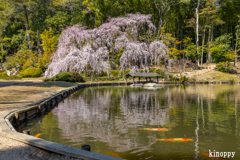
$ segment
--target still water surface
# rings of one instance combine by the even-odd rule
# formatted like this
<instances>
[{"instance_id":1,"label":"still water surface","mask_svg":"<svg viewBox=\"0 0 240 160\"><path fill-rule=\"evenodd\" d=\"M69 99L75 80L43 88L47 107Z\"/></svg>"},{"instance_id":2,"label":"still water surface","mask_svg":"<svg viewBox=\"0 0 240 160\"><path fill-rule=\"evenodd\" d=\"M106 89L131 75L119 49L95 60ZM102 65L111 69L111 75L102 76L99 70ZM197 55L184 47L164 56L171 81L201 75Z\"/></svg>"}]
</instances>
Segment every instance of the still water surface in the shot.
<instances>
[{"instance_id":1,"label":"still water surface","mask_svg":"<svg viewBox=\"0 0 240 160\"><path fill-rule=\"evenodd\" d=\"M77 148L81 148L82 144L87 144L91 145L91 151L127 159L129 160L148 159L154 160L163 159L208 159L209 150L223 152L236 152L234 159L240 159L240 116L239 112L240 94L240 85L204 85L166 85L162 88L156 90L152 90L141 88L132 88L124 86L118 87L94 87L81 90L73 94L62 102L48 114L30 121L23 127L18 130L30 129L33 136L37 135L41 138ZM155 139L164 139L167 138L190 138L194 141L183 142L157 141ZM165 128L170 131L162 131L140 130L142 128Z\"/></svg>"}]
</instances>

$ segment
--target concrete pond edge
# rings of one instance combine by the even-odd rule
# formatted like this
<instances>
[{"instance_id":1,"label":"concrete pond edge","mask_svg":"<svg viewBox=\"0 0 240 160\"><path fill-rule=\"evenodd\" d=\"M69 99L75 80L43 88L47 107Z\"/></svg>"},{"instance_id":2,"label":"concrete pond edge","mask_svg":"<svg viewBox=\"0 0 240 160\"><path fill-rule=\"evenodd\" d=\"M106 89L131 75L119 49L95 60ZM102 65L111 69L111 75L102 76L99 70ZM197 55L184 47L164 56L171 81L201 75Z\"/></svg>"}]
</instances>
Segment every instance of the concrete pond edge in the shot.
<instances>
[{"instance_id":1,"label":"concrete pond edge","mask_svg":"<svg viewBox=\"0 0 240 160\"><path fill-rule=\"evenodd\" d=\"M29 135L21 133L16 131L14 127L23 124L27 120L32 118L39 114L43 114L48 111L52 109L59 103L66 98L79 89L83 89L87 87L98 86L110 86L125 85L129 85L133 82L109 82L107 83L98 83L78 84L72 87L68 88L50 96L50 97L41 100L33 104L25 106L21 109L15 110L5 111L0 114L0 133L7 137L36 147L42 149L56 153L84 160L123 160L123 159L102 154L87 151L60 144L49 141ZM187 84L183 82L162 81L164 82L159 82L159 84ZM214 84L224 84L224 82L218 82ZM203 82L199 84L205 84Z\"/></svg>"},{"instance_id":2,"label":"concrete pond edge","mask_svg":"<svg viewBox=\"0 0 240 160\"><path fill-rule=\"evenodd\" d=\"M79 149L64 145L49 141L29 135L21 133L16 131L14 127L15 126L23 124L27 120L32 118L39 114L42 114L49 110L53 109L58 103L69 96L77 90L92 86L100 86L114 85L113 83L105 83L99 84L79 84L69 88L61 91L37 102L22 109L16 110L5 111L0 114L0 133L7 137L24 143L42 149L59 154L81 159L84 160L123 160L123 159L102 154L98 153L91 152ZM123 83L115 83L115 85L119 85L123 85Z\"/></svg>"}]
</instances>

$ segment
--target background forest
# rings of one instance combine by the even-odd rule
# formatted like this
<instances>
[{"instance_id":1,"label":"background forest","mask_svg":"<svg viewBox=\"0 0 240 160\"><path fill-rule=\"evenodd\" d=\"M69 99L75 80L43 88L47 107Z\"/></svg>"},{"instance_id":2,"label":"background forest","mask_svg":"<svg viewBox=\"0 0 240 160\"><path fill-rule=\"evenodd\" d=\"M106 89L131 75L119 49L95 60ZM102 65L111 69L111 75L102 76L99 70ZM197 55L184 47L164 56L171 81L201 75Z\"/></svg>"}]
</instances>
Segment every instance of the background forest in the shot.
<instances>
[{"instance_id":1,"label":"background forest","mask_svg":"<svg viewBox=\"0 0 240 160\"><path fill-rule=\"evenodd\" d=\"M123 17L130 13L134 14L139 13L147 15L152 14L151 19L156 28L150 39L147 32L144 31L139 34L139 40L147 42L148 46L152 41L162 40L169 49L168 55L177 62L189 62L193 63L197 66L207 63L214 62L218 64L218 69L226 72L230 70L230 62L236 62L240 44L239 32L240 24L240 0L57 0L0 0L0 70L4 71L13 69L21 75L39 76L42 72L46 70L51 61L51 57L57 48L58 40L61 34L62 30L69 26L80 24L88 29L96 28L108 21L110 17ZM119 60L121 56L121 52L110 51L109 55L115 67L119 65ZM151 63L152 66L157 64Z\"/></svg>"}]
</instances>

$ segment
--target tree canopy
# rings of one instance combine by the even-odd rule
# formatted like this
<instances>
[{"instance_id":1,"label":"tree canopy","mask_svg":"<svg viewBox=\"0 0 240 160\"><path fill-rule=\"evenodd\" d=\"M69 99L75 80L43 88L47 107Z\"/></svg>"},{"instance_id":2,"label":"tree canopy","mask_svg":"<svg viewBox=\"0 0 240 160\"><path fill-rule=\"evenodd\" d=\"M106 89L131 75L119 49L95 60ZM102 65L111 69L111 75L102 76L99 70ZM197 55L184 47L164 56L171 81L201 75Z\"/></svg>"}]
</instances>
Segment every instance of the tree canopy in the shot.
<instances>
[{"instance_id":1,"label":"tree canopy","mask_svg":"<svg viewBox=\"0 0 240 160\"><path fill-rule=\"evenodd\" d=\"M81 30L79 33L91 36L102 33L109 34L109 30L114 34L107 39L102 35L98 35L98 38L85 38L85 42L74 42L82 52L88 45L95 53L102 52L104 56L99 59L99 55L95 57L96 60L106 62L106 58L117 64L122 68L144 68L148 65L155 66L166 63L168 59L178 60L187 58L193 62L211 62L233 61L235 57L231 54L239 55L239 31L240 1L218 0L144 0L65 0L51 1L47 0L43 1L37 0L0 0L0 61L5 69L17 68L22 71L24 65L31 67L39 67L45 70L53 65L55 57L60 53L59 46L63 44L63 35L68 35L64 33L74 29ZM151 48L155 45L167 49L165 60L159 61L162 55ZM134 57L129 54L135 52L141 55L145 55L137 58L142 60L133 64ZM224 43L224 47L218 48L220 39L224 35L228 37ZM100 68L87 60L87 66ZM99 36L106 41L99 45ZM148 60L143 60L144 56L148 56ZM221 54L216 50L221 48ZM187 38L192 39L186 43ZM53 54L54 58L50 59ZM64 54L68 55L68 51ZM47 42L46 37L49 39Z\"/></svg>"}]
</instances>

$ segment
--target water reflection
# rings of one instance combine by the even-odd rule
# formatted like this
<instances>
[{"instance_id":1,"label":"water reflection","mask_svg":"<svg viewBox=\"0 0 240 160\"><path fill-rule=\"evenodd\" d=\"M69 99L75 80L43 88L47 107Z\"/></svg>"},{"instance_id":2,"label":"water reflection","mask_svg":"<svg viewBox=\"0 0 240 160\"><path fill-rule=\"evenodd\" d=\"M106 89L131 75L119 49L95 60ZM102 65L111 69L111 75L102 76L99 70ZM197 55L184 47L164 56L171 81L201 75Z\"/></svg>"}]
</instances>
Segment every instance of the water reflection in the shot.
<instances>
[{"instance_id":1,"label":"water reflection","mask_svg":"<svg viewBox=\"0 0 240 160\"><path fill-rule=\"evenodd\" d=\"M239 131L239 116L238 107L239 85L196 85L182 86L184 85L172 86L169 85L157 90L149 90L141 88L119 87L102 87L88 88L75 93L42 119L32 120L40 122L40 125L29 125L25 128L35 129L37 133L42 133L42 138L71 146L80 148L84 144L90 144L93 150L92 151L129 159L204 159L208 158L204 154L208 153L209 149L222 152L227 151L236 152L235 158L240 158ZM156 141L156 139L163 139L165 138L190 138L195 140L192 142L177 142L177 143L161 141ZM169 130L168 132L149 131L145 130L138 130L141 128L165 128Z\"/></svg>"}]
</instances>

